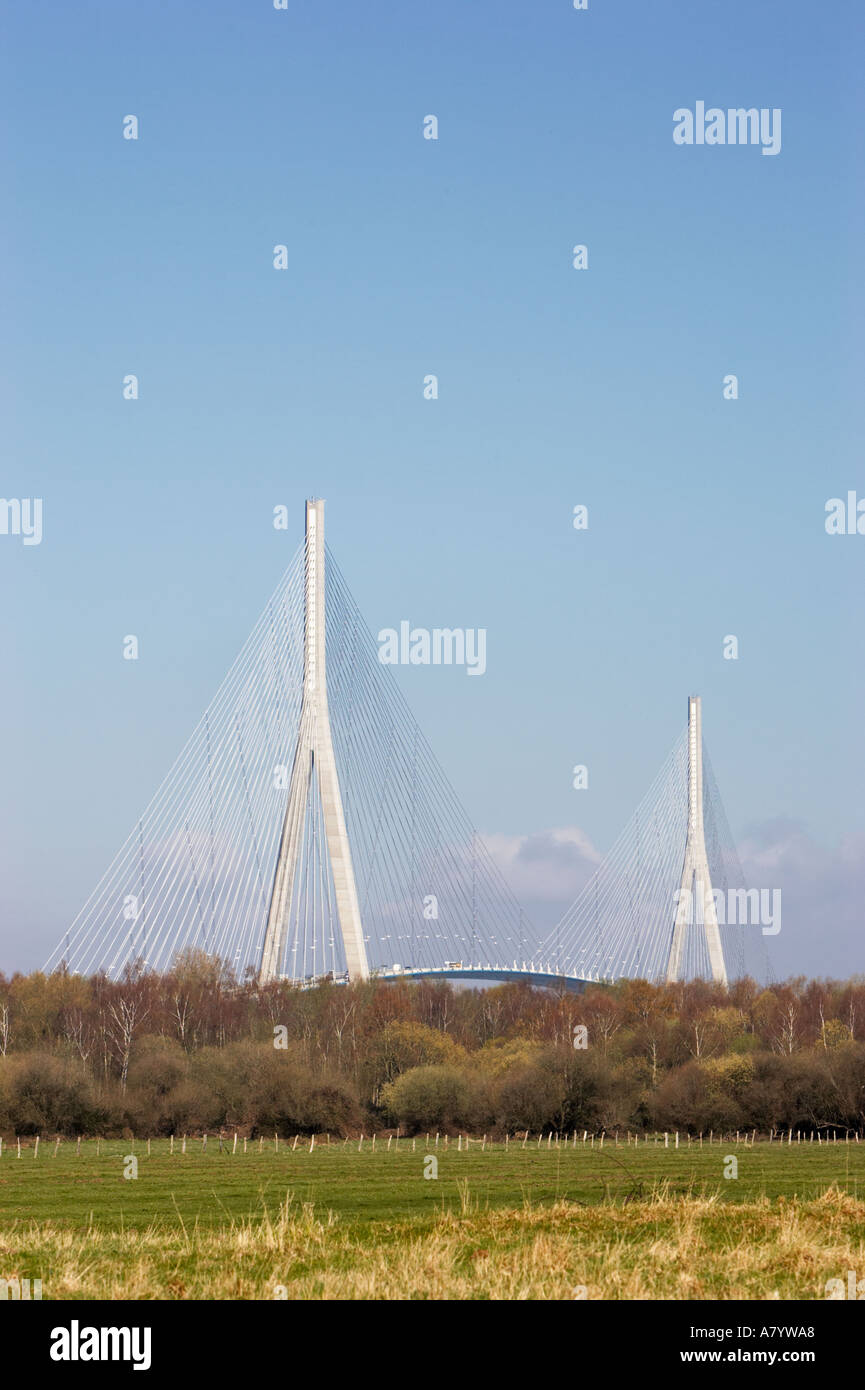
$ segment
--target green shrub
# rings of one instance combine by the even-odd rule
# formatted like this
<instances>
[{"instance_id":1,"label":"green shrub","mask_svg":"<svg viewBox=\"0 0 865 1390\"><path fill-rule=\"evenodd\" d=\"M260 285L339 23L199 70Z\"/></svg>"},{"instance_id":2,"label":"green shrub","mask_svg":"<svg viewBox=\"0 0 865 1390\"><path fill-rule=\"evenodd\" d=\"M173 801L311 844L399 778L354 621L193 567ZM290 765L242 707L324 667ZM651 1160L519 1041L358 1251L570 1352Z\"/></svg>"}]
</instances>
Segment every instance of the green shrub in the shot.
<instances>
[{"instance_id":1,"label":"green shrub","mask_svg":"<svg viewBox=\"0 0 865 1390\"><path fill-rule=\"evenodd\" d=\"M433 1130L445 1130L465 1124L470 1102L470 1088L466 1077L459 1069L446 1066L422 1066L405 1071L394 1081L385 1086L382 1096L382 1103L387 1114L409 1133Z\"/></svg>"}]
</instances>

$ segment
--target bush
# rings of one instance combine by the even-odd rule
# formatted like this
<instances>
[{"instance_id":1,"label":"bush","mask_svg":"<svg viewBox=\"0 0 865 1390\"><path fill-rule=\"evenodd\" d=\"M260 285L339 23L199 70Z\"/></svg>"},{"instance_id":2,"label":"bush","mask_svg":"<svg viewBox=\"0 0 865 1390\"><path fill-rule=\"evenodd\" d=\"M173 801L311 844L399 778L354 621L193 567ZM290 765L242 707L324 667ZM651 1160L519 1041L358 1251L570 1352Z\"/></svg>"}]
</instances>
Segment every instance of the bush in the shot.
<instances>
[{"instance_id":1,"label":"bush","mask_svg":"<svg viewBox=\"0 0 865 1390\"><path fill-rule=\"evenodd\" d=\"M136 1057L130 1065L124 1111L127 1123L134 1134L169 1134L189 1129L191 1095L187 1084L188 1066L187 1057L180 1045L172 1040L157 1037L144 1039Z\"/></svg>"},{"instance_id":2,"label":"bush","mask_svg":"<svg viewBox=\"0 0 865 1390\"><path fill-rule=\"evenodd\" d=\"M470 1089L465 1075L455 1068L444 1066L424 1066L408 1070L384 1088L381 1101L389 1116L410 1133L433 1130L445 1130L465 1124L470 1102Z\"/></svg>"},{"instance_id":3,"label":"bush","mask_svg":"<svg viewBox=\"0 0 865 1390\"><path fill-rule=\"evenodd\" d=\"M523 1129L536 1132L557 1127L557 1117L561 1115L566 1096L566 1087L562 1077L539 1065L519 1066L501 1077L497 1087L495 1101L495 1114L497 1126L508 1132Z\"/></svg>"},{"instance_id":4,"label":"bush","mask_svg":"<svg viewBox=\"0 0 865 1390\"><path fill-rule=\"evenodd\" d=\"M724 1089L722 1078L694 1060L666 1076L648 1105L655 1128L695 1133L745 1128L744 1107L730 1091ZM748 1059L735 1058L737 1066L746 1063Z\"/></svg>"},{"instance_id":5,"label":"bush","mask_svg":"<svg viewBox=\"0 0 865 1390\"><path fill-rule=\"evenodd\" d=\"M343 1135L360 1124L360 1110L355 1096L344 1081L325 1080L311 1080L306 1083L306 1092L301 1096L299 1113L300 1123L298 1127L299 1132L312 1133L328 1132L334 1134Z\"/></svg>"},{"instance_id":6,"label":"bush","mask_svg":"<svg viewBox=\"0 0 865 1390\"><path fill-rule=\"evenodd\" d=\"M96 1133L109 1122L109 1110L97 1100L92 1084L81 1066L39 1053L28 1053L20 1057L4 1059L0 1089L4 1126L22 1135L41 1134L46 1132L70 1135Z\"/></svg>"}]
</instances>

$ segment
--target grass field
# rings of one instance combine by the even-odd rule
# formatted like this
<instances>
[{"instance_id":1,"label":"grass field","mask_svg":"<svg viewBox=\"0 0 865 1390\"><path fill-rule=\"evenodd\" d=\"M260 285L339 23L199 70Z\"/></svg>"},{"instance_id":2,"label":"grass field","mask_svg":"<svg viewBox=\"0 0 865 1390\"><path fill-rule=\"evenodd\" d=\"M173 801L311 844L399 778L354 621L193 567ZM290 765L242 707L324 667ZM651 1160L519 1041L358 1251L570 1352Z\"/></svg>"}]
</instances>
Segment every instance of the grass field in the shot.
<instances>
[{"instance_id":1,"label":"grass field","mask_svg":"<svg viewBox=\"0 0 865 1390\"><path fill-rule=\"evenodd\" d=\"M865 1275L865 1144L719 1143L665 1148L663 1144L573 1146L473 1144L469 1150L402 1139L396 1147L333 1143L266 1144L219 1148L213 1137L204 1152L200 1140L189 1140L186 1155L170 1143L115 1140L62 1145L4 1149L0 1163L0 1277L41 1278L44 1298L573 1298L580 1287L588 1298L825 1298L826 1279ZM423 1177L429 1154L438 1160L438 1178ZM723 1177L729 1155L738 1159L738 1177ZM123 1178L130 1154L138 1160L137 1178Z\"/></svg>"}]
</instances>

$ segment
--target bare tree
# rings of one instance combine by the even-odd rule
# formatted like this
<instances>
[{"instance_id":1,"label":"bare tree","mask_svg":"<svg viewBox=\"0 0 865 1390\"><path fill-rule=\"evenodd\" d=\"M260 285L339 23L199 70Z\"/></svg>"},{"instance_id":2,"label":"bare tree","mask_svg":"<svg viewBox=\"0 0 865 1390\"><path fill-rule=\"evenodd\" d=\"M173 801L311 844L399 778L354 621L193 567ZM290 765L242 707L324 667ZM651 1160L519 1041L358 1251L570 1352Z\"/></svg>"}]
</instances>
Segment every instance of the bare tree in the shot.
<instances>
[{"instance_id":1,"label":"bare tree","mask_svg":"<svg viewBox=\"0 0 865 1390\"><path fill-rule=\"evenodd\" d=\"M588 1022L590 1043L596 1035L601 1038L605 1056L610 1042L622 1024L622 1015L615 999L610 995L599 992L592 992L586 997L584 1005L584 1016Z\"/></svg>"},{"instance_id":2,"label":"bare tree","mask_svg":"<svg viewBox=\"0 0 865 1390\"><path fill-rule=\"evenodd\" d=\"M172 1006L170 1016L176 1025L179 1040L184 1050L188 1050L188 1042L192 1012L192 1007L189 993L177 991L172 998Z\"/></svg>"},{"instance_id":3,"label":"bare tree","mask_svg":"<svg viewBox=\"0 0 865 1390\"><path fill-rule=\"evenodd\" d=\"M109 1012L113 1020L112 1039L114 1047L120 1066L121 1091L125 1092L133 1042L136 1028L148 1015L149 1009L143 1007L138 999L134 996L130 998L121 998L115 1003L109 1004Z\"/></svg>"},{"instance_id":4,"label":"bare tree","mask_svg":"<svg viewBox=\"0 0 865 1390\"><path fill-rule=\"evenodd\" d=\"M781 1010L780 1023L777 1035L777 1044L780 1051L790 1056L796 1048L797 1034L796 1026L798 1013L795 1001L791 998Z\"/></svg>"},{"instance_id":5,"label":"bare tree","mask_svg":"<svg viewBox=\"0 0 865 1390\"><path fill-rule=\"evenodd\" d=\"M63 1036L72 1044L82 1061L86 1064L97 1040L97 1036L92 1019L80 1007L65 1011L62 1028Z\"/></svg>"}]
</instances>

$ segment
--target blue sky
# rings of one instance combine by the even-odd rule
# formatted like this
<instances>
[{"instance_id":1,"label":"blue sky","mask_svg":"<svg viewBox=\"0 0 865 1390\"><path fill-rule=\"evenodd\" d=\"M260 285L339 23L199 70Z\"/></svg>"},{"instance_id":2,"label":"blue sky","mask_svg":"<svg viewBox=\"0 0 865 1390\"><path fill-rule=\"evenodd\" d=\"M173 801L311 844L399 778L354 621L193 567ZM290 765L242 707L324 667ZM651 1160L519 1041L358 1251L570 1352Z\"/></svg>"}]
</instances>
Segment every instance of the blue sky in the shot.
<instances>
[{"instance_id":1,"label":"blue sky","mask_svg":"<svg viewBox=\"0 0 865 1390\"><path fill-rule=\"evenodd\" d=\"M399 670L407 698L476 825L518 848L527 836L560 857L551 832L577 828L602 853L641 799L685 719L687 694L702 694L704 730L733 830L755 872L781 874L787 927L771 946L780 974L862 971L863 805L861 593L865 538L825 535L825 500L865 486L862 458L863 30L861 3L591 0L585 13L560 0L271 6L271 0L4 4L2 496L44 498L43 544L0 535L3 772L0 968L40 966L106 866L209 700L300 539L305 497L326 497L329 541L372 629L412 624L487 628L487 672L481 680L440 666ZM706 105L782 108L782 153L770 159L753 147L676 147L674 109ZM275 504L294 509L296 531L273 531ZM124 634L140 636L139 662L121 659ZM572 529L574 504L589 505L589 531ZM125 374L139 375L140 400L122 400ZM589 246L589 270L572 269L573 244ZM574 764L589 766L589 790L572 790ZM722 399L724 374L739 376L739 400ZM722 659L724 635L738 635L739 661ZM274 244L289 247L289 270L272 269ZM139 116L140 139L122 139L122 118ZM423 400L425 374L439 376L439 400ZM426 114L438 116L439 140L421 138Z\"/></svg>"}]
</instances>

